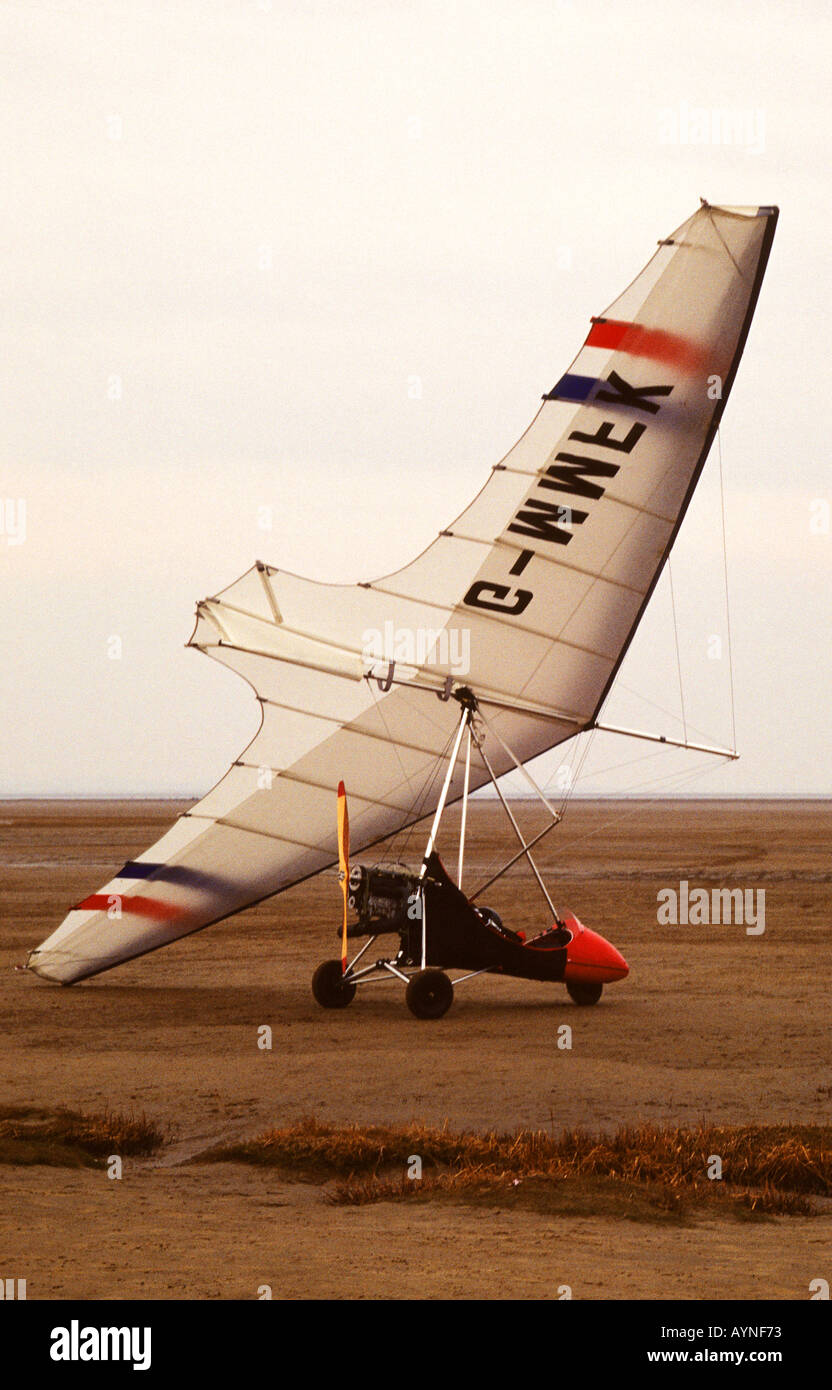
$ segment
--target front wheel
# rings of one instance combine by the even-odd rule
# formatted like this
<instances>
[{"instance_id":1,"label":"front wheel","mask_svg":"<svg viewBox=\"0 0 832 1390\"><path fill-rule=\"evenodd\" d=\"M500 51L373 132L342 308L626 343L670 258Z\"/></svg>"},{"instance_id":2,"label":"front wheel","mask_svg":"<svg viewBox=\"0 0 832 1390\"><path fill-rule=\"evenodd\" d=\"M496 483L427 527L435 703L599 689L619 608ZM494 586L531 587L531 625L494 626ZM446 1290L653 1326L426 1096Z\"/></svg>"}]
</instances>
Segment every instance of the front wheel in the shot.
<instances>
[{"instance_id":1,"label":"front wheel","mask_svg":"<svg viewBox=\"0 0 832 1390\"><path fill-rule=\"evenodd\" d=\"M433 969L426 969L414 975L409 981L406 991L406 1003L411 1012L419 1019L438 1019L446 1013L453 1000L453 985L449 977L439 970Z\"/></svg>"},{"instance_id":2,"label":"front wheel","mask_svg":"<svg viewBox=\"0 0 832 1390\"><path fill-rule=\"evenodd\" d=\"M588 1006L596 1004L602 996L603 984L595 982L567 981L566 986L568 994L578 1006Z\"/></svg>"},{"instance_id":3,"label":"front wheel","mask_svg":"<svg viewBox=\"0 0 832 1390\"><path fill-rule=\"evenodd\" d=\"M312 980L312 992L318 1004L325 1008L346 1008L350 1003L356 994L356 986L344 980L341 960L329 960L320 965L314 973Z\"/></svg>"}]
</instances>

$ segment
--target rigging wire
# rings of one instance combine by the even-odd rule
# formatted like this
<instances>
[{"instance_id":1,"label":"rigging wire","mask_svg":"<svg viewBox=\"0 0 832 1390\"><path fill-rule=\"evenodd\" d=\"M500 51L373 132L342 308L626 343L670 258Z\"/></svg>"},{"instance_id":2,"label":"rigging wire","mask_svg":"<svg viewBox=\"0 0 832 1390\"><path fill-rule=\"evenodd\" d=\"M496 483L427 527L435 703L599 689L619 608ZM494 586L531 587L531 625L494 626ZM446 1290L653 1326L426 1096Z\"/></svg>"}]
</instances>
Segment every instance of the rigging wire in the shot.
<instances>
[{"instance_id":1,"label":"rigging wire","mask_svg":"<svg viewBox=\"0 0 832 1390\"><path fill-rule=\"evenodd\" d=\"M591 774L593 778L604 776L614 771L623 769L630 767L648 760L666 756L667 748L661 747L650 753L644 754L639 757L621 762L598 769L593 770Z\"/></svg>"},{"instance_id":2,"label":"rigging wire","mask_svg":"<svg viewBox=\"0 0 832 1390\"><path fill-rule=\"evenodd\" d=\"M396 849L397 853L404 856L410 843L417 825L431 813L421 809L425 804L448 756L457 732L455 727L448 738L443 749L436 757L433 763L432 770L416 793L407 810L403 812L401 825L388 837L390 854Z\"/></svg>"},{"instance_id":3,"label":"rigging wire","mask_svg":"<svg viewBox=\"0 0 832 1390\"><path fill-rule=\"evenodd\" d=\"M674 713L661 704L618 679L616 683L616 688L626 692L642 702L661 712L677 724L682 723L678 713ZM706 740L710 740L713 736L710 731L701 728L689 723L688 730L696 734Z\"/></svg>"},{"instance_id":4,"label":"rigging wire","mask_svg":"<svg viewBox=\"0 0 832 1390\"><path fill-rule=\"evenodd\" d=\"M392 736L391 731L383 710L382 702L379 698L372 679L369 679L368 683L376 712L378 713L385 730L389 743L393 748L400 766L403 778L408 787L412 787L412 780L407 773L398 746ZM418 799L418 789L416 795Z\"/></svg>"},{"instance_id":5,"label":"rigging wire","mask_svg":"<svg viewBox=\"0 0 832 1390\"><path fill-rule=\"evenodd\" d=\"M558 808L558 814L562 821L580 779L583 767L598 731L591 729L578 736L578 740L583 737L584 739L574 771L572 763L560 765L568 767L570 775L569 781L563 792ZM488 878L494 866L505 858L503 851L496 851L480 868L483 875ZM560 771L559 767L541 788L544 795L548 798L550 786Z\"/></svg>"},{"instance_id":6,"label":"rigging wire","mask_svg":"<svg viewBox=\"0 0 832 1390\"><path fill-rule=\"evenodd\" d=\"M716 234L738 274L742 280L745 280L743 273L720 231L715 219L712 210L709 206L708 211L709 219Z\"/></svg>"},{"instance_id":7,"label":"rigging wire","mask_svg":"<svg viewBox=\"0 0 832 1390\"><path fill-rule=\"evenodd\" d=\"M583 773L583 769L596 738L597 729L591 729L588 734L578 758L577 764L573 773L570 765L571 778L569 783L565 790L560 809L563 816L564 815Z\"/></svg>"},{"instance_id":8,"label":"rigging wire","mask_svg":"<svg viewBox=\"0 0 832 1390\"><path fill-rule=\"evenodd\" d=\"M567 853L613 828L620 828L622 819L635 814L642 798L633 797L632 804L622 806L620 802L616 803L615 813L606 818L599 824L573 839L569 839L560 847L563 852ZM699 764L684 773L675 772L658 778L649 779L636 786L635 791L676 779L680 786L702 777L715 768L711 760ZM557 873L561 877L561 870L555 865L548 869L549 877ZM518 876L509 870L507 875ZM651 800L660 798L647 797L643 799ZM562 876L568 879L568 870Z\"/></svg>"},{"instance_id":9,"label":"rigging wire","mask_svg":"<svg viewBox=\"0 0 832 1390\"><path fill-rule=\"evenodd\" d=\"M617 802L615 814L575 839L569 839L562 847L564 851L568 852L614 827L620 826L622 818L635 813L641 799L633 796L633 792L676 779L680 785L702 777L716 769L712 760L698 764L692 769L684 773L675 772L658 778L649 779L637 785L627 795L634 798L632 804L623 806ZM728 761L722 758L721 762ZM648 800L655 799L649 796Z\"/></svg>"},{"instance_id":10,"label":"rigging wire","mask_svg":"<svg viewBox=\"0 0 832 1390\"><path fill-rule=\"evenodd\" d=\"M667 569L669 582L674 631L675 646L681 710L681 717L685 743L688 739L682 673L678 628L671 560L668 557Z\"/></svg>"},{"instance_id":11,"label":"rigging wire","mask_svg":"<svg viewBox=\"0 0 832 1390\"><path fill-rule=\"evenodd\" d=\"M726 621L729 674L732 738L731 747L735 752L737 747L736 732L735 701L729 591L725 501L721 429L717 428L717 435L722 533Z\"/></svg>"}]
</instances>

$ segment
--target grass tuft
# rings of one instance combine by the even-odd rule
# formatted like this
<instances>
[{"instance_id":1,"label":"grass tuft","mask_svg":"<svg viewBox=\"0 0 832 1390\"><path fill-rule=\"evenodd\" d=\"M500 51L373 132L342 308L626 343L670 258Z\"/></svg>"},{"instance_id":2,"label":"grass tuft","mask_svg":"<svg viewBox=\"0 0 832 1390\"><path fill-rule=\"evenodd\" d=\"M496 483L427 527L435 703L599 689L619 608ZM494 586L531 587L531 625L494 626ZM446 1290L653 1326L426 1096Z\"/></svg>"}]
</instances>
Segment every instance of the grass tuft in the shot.
<instances>
[{"instance_id":1,"label":"grass tuft","mask_svg":"<svg viewBox=\"0 0 832 1390\"><path fill-rule=\"evenodd\" d=\"M88 1166L111 1154L126 1156L148 1156L162 1146L165 1136L158 1127L144 1116L111 1112L88 1114L63 1109L51 1110L25 1106L0 1106L0 1164L23 1166L42 1164L52 1166Z\"/></svg>"}]
</instances>

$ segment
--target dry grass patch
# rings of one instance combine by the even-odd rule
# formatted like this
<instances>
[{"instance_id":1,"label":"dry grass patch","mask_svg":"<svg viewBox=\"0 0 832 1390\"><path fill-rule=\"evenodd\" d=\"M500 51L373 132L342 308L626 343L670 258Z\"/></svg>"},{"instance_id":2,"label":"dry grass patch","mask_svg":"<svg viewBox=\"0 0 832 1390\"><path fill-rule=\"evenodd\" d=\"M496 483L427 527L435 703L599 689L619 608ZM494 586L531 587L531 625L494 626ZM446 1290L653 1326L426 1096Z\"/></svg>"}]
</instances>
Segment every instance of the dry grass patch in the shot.
<instances>
[{"instance_id":1,"label":"dry grass patch","mask_svg":"<svg viewBox=\"0 0 832 1390\"><path fill-rule=\"evenodd\" d=\"M622 1128L610 1135L575 1129L556 1135L526 1128L514 1132L460 1133L421 1126L329 1126L306 1118L287 1127L270 1129L254 1139L217 1147L200 1156L203 1162L238 1161L274 1167L286 1177L323 1182L336 1179L326 1198L335 1205L360 1205L385 1200L447 1199L554 1213L619 1215L639 1219L679 1220L704 1205L739 1216L810 1215L818 1205L810 1199L832 1195L832 1126L696 1126L689 1129L648 1124ZM424 1176L414 1181L405 1173L412 1156L420 1157ZM716 1154L722 1161L722 1181L708 1180L708 1168Z\"/></svg>"},{"instance_id":2,"label":"dry grass patch","mask_svg":"<svg viewBox=\"0 0 832 1390\"><path fill-rule=\"evenodd\" d=\"M692 1183L685 1187L656 1183L641 1183L612 1178L577 1178L558 1180L540 1174L524 1179L464 1170L428 1176L416 1181L405 1176L390 1180L377 1175L339 1180L326 1194L327 1203L336 1206L358 1206L384 1201L411 1200L445 1200L504 1210L522 1210L550 1216L605 1216L645 1222L680 1223L705 1210L742 1219L755 1219L777 1215L813 1215L817 1209L810 1199L798 1193L785 1193L770 1189L735 1189L714 1183Z\"/></svg>"},{"instance_id":3,"label":"dry grass patch","mask_svg":"<svg viewBox=\"0 0 832 1390\"><path fill-rule=\"evenodd\" d=\"M90 1166L112 1154L123 1156L148 1156L164 1144L165 1136L158 1127L144 1116L111 1112L88 1114L62 1109L50 1110L28 1106L0 1106L0 1163L13 1165Z\"/></svg>"},{"instance_id":4,"label":"dry grass patch","mask_svg":"<svg viewBox=\"0 0 832 1390\"><path fill-rule=\"evenodd\" d=\"M314 1179L360 1173L373 1173L382 1168L405 1164L412 1153L420 1154L425 1166L449 1165L464 1160L478 1136L454 1135L446 1130L432 1130L417 1125L393 1127L379 1126L330 1126L318 1123L314 1118L305 1118L286 1127L270 1129L252 1139L216 1146L199 1155L198 1161L211 1162L236 1161L275 1167L289 1176Z\"/></svg>"}]
</instances>

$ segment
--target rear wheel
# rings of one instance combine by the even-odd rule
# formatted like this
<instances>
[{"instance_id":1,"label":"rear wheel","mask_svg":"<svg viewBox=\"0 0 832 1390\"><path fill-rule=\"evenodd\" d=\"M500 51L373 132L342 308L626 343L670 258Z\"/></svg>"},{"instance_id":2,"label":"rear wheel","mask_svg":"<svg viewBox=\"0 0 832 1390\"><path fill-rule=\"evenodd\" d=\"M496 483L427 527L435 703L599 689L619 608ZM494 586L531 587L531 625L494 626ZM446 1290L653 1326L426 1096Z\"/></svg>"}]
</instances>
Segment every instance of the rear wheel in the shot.
<instances>
[{"instance_id":1,"label":"rear wheel","mask_svg":"<svg viewBox=\"0 0 832 1390\"><path fill-rule=\"evenodd\" d=\"M344 981L341 960L330 960L320 965L314 973L312 980L312 992L318 1004L325 1008L346 1008L356 994L356 985Z\"/></svg>"},{"instance_id":2,"label":"rear wheel","mask_svg":"<svg viewBox=\"0 0 832 1390\"><path fill-rule=\"evenodd\" d=\"M438 1019L446 1013L453 1000L453 985L449 977L439 970L433 969L426 969L413 976L408 983L406 991L406 1003L411 1012L419 1019Z\"/></svg>"},{"instance_id":3,"label":"rear wheel","mask_svg":"<svg viewBox=\"0 0 832 1390\"><path fill-rule=\"evenodd\" d=\"M596 1004L602 996L603 984L595 982L567 981L566 986L569 995L578 1006L587 1006Z\"/></svg>"}]
</instances>

